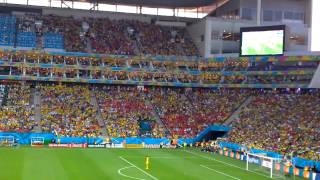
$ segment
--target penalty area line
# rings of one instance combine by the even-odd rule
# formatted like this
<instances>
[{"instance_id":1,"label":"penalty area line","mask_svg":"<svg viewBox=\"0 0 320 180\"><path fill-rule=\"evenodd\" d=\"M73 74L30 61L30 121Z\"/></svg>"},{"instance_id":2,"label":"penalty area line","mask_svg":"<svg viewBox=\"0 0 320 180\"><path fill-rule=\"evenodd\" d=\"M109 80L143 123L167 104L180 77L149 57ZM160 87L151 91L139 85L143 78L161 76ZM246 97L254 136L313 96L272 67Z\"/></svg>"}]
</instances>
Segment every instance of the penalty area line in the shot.
<instances>
[{"instance_id":1,"label":"penalty area line","mask_svg":"<svg viewBox=\"0 0 320 180\"><path fill-rule=\"evenodd\" d=\"M215 172L223 175L231 178L237 180L242 180L240 179L235 177L228 174L222 172L208 167L203 165L199 165L204 168Z\"/></svg>"},{"instance_id":2,"label":"penalty area line","mask_svg":"<svg viewBox=\"0 0 320 180\"><path fill-rule=\"evenodd\" d=\"M168 160L173 159L171 160L181 159L181 157L177 157L163 156L148 156L152 159L170 159ZM138 158L140 159L144 157L145 156L122 156L120 157L127 158ZM198 157L183 157L183 159L195 159L197 158L198 160Z\"/></svg>"},{"instance_id":3,"label":"penalty area line","mask_svg":"<svg viewBox=\"0 0 320 180\"><path fill-rule=\"evenodd\" d=\"M274 179L273 178L269 178L271 177L260 173L249 170L244 169L238 166L228 163L212 158L205 156L199 154L191 151L183 150L184 151L190 154L192 154L199 157L203 157L202 158L214 161L230 166L236 168L246 171L256 174L261 176L266 177L270 179Z\"/></svg>"},{"instance_id":4,"label":"penalty area line","mask_svg":"<svg viewBox=\"0 0 320 180\"><path fill-rule=\"evenodd\" d=\"M121 159L132 166L133 167L134 167L142 172L146 175L153 179L153 180L157 180L159 179L155 177L143 170L132 163L130 162L126 159L120 156L119 158Z\"/></svg>"},{"instance_id":5,"label":"penalty area line","mask_svg":"<svg viewBox=\"0 0 320 180\"><path fill-rule=\"evenodd\" d=\"M124 174L120 171L131 168L134 168L134 166L129 166L127 167L121 168L118 170L118 174L125 177L132 179L141 180L145 180L145 179L134 177Z\"/></svg>"}]
</instances>

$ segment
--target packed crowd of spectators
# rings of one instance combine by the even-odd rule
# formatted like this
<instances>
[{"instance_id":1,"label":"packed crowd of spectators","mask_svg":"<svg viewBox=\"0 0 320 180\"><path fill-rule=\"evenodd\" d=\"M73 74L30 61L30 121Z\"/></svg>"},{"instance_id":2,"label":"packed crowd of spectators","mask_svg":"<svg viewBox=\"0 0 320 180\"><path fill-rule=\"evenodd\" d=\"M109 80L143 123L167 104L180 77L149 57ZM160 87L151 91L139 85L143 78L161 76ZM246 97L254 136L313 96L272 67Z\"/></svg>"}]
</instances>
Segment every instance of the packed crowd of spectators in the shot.
<instances>
[{"instance_id":1,"label":"packed crowd of spectators","mask_svg":"<svg viewBox=\"0 0 320 180\"><path fill-rule=\"evenodd\" d=\"M126 21L122 21L112 20L105 18L104 19L100 18L96 19L90 18L86 20L90 28L85 33L90 39L92 47L92 52L99 53L110 54L131 55L135 55L135 46L133 41L129 37L126 32L127 25Z\"/></svg>"},{"instance_id":2,"label":"packed crowd of spectators","mask_svg":"<svg viewBox=\"0 0 320 180\"><path fill-rule=\"evenodd\" d=\"M75 136L94 137L102 135L102 128L106 128L107 134L112 137L165 137L169 135L173 137L193 137L210 125L223 123L244 101L250 98L250 102L240 110L238 118L232 122L233 129L229 133L228 141L254 148L278 152L283 154L296 153L299 157L316 160L320 160L320 92L316 90L261 90L239 89L203 89L152 87L120 86L101 86L42 84L35 87L40 91L41 102L40 106L41 114L40 125L35 120L35 111L30 85L26 84L1 85L1 92L0 131L23 132L35 131L35 127L40 126L43 132L52 132L59 136L71 137ZM142 125L150 126L150 130L142 131ZM94 96L98 102L96 106L93 100ZM99 122L99 116L103 123Z\"/></svg>"},{"instance_id":3,"label":"packed crowd of spectators","mask_svg":"<svg viewBox=\"0 0 320 180\"><path fill-rule=\"evenodd\" d=\"M299 157L316 160L320 160L320 96L319 92L282 92L282 93L275 91L260 91L252 96L252 101L249 105L242 109L239 118L233 124L233 129L229 135L229 141L236 143L243 144L255 148L278 152L284 154L297 153Z\"/></svg>"},{"instance_id":4,"label":"packed crowd of spectators","mask_svg":"<svg viewBox=\"0 0 320 180\"><path fill-rule=\"evenodd\" d=\"M110 136L115 137L146 136L141 131L140 123L143 121L149 121L152 127L152 131L148 136L157 137L162 137L166 135L165 128L167 128L173 137L193 137L210 125L216 123L222 123L246 98L248 94L246 91L228 90L192 90L165 88L144 88L140 89L136 87L122 86L106 86L94 89L103 119L105 121L107 130ZM163 122L160 124L156 122L157 118Z\"/></svg>"},{"instance_id":5,"label":"packed crowd of spectators","mask_svg":"<svg viewBox=\"0 0 320 180\"><path fill-rule=\"evenodd\" d=\"M70 86L64 85L40 85L41 97L41 124L40 124L44 131L53 132L57 135L62 136L66 136L70 137L74 136L95 137L100 135L100 127L96 118L97 112L93 105L91 103L90 91L87 86L74 85Z\"/></svg>"},{"instance_id":6,"label":"packed crowd of spectators","mask_svg":"<svg viewBox=\"0 0 320 180\"><path fill-rule=\"evenodd\" d=\"M318 67L319 63L320 62L312 62L291 61L285 62L287 61L282 61L280 62L252 62L247 70L250 71L273 71L290 70L309 69L314 69Z\"/></svg>"},{"instance_id":7,"label":"packed crowd of spectators","mask_svg":"<svg viewBox=\"0 0 320 180\"><path fill-rule=\"evenodd\" d=\"M2 105L0 108L0 131L9 132L28 132L33 131L36 126L36 123L34 119L34 106L30 103L30 99L31 93L29 85L23 85L15 84L13 85L6 85L5 96L4 94Z\"/></svg>"},{"instance_id":8,"label":"packed crowd of spectators","mask_svg":"<svg viewBox=\"0 0 320 180\"><path fill-rule=\"evenodd\" d=\"M304 75L277 75L279 76L266 75L260 76L256 75L248 76L247 80L246 78L246 83L249 84L279 84L283 83L285 84L296 83L305 84L309 84L312 78L313 78L313 74L308 74Z\"/></svg>"},{"instance_id":9,"label":"packed crowd of spectators","mask_svg":"<svg viewBox=\"0 0 320 180\"><path fill-rule=\"evenodd\" d=\"M142 54L159 55L177 55L194 56L198 56L198 52L194 44L185 29L181 28L167 27L162 26L151 23L149 23L138 21L128 21L129 27L129 34L137 40L141 46L141 50Z\"/></svg>"},{"instance_id":10,"label":"packed crowd of spectators","mask_svg":"<svg viewBox=\"0 0 320 180\"><path fill-rule=\"evenodd\" d=\"M35 23L36 19L35 15L29 14L24 15L26 16L19 16L18 19L18 32L35 32L36 30L36 25Z\"/></svg>"},{"instance_id":11,"label":"packed crowd of spectators","mask_svg":"<svg viewBox=\"0 0 320 180\"><path fill-rule=\"evenodd\" d=\"M187 89L166 89L160 88L153 91L150 91L149 96L153 105L168 129L174 137L193 137L210 125L215 123L219 124L226 120L231 114L247 97L247 93L242 93L236 90L209 90L199 89L195 90Z\"/></svg>"},{"instance_id":12,"label":"packed crowd of spectators","mask_svg":"<svg viewBox=\"0 0 320 180\"><path fill-rule=\"evenodd\" d=\"M34 63L41 63L59 65L65 65L66 68L57 68L63 66L53 66L56 68L50 68L34 67L30 64L24 67L4 67L0 73L3 75L12 75L21 75L42 77L67 78L101 79L114 80L163 82L184 83L219 84L235 85L244 84L295 84L299 83L304 85L309 84L318 65L318 61L297 61L270 63L263 62L259 63L255 63L244 60L230 58L223 61L210 62L202 61L162 61L146 59L136 60L138 59L120 59L108 58L86 57L39 55L33 54L14 53L12 54L0 53L0 58L4 61ZM278 71L274 73L270 67L277 67ZM118 67L124 69L113 69ZM295 71L293 67L298 67ZM271 72L261 72L267 70ZM131 68L129 72L127 68ZM290 71L286 69L288 67Z\"/></svg>"},{"instance_id":13,"label":"packed crowd of spectators","mask_svg":"<svg viewBox=\"0 0 320 180\"><path fill-rule=\"evenodd\" d=\"M28 63L56 64L74 65L87 66L95 66L118 67L128 67L136 69L152 69L163 72L174 71L186 72L191 71L199 71L208 73L213 72L236 71L273 71L304 70L314 70L318 67L319 61L290 61L285 63L281 62L266 62L262 63L254 62L250 62L247 60L240 60L237 58L232 58L226 59L222 61L192 61L184 60L174 61L166 60L168 61L163 61L147 59L136 59L126 58L122 59L112 58L83 57L66 56L58 55L53 56L49 55L28 54L20 53L0 52L0 58L2 61L17 62L24 62L24 59ZM71 40L74 42L77 40Z\"/></svg>"},{"instance_id":14,"label":"packed crowd of spectators","mask_svg":"<svg viewBox=\"0 0 320 180\"><path fill-rule=\"evenodd\" d=\"M134 20L113 20L106 18L90 18L68 17L53 15L43 15L33 14L29 13L19 17L18 26L19 32L34 32L40 37L47 33L60 34L64 39L64 47L66 51L77 52L84 52L110 54L123 55L138 55L142 54L155 55L172 55L195 56L199 56L198 50L186 30L182 28L177 28L160 26L150 22L145 22Z\"/></svg>"},{"instance_id":15,"label":"packed crowd of spectators","mask_svg":"<svg viewBox=\"0 0 320 180\"><path fill-rule=\"evenodd\" d=\"M109 135L113 137L131 137L138 136L165 137L164 128L156 122L156 117L154 113L152 107L148 102L146 98L145 93L142 89L138 89L137 87L123 86L103 86L105 87L95 88L95 92L103 119L105 122L107 130ZM140 131L140 125L141 121L148 121L151 127L151 132L146 132L144 133Z\"/></svg>"},{"instance_id":16,"label":"packed crowd of spectators","mask_svg":"<svg viewBox=\"0 0 320 180\"><path fill-rule=\"evenodd\" d=\"M43 35L46 33L53 33L62 35L64 39L64 48L66 51L79 52L88 52L87 45L87 39L83 35L81 26L82 22L81 19L77 19L72 17L64 17L53 15L41 15L43 16L38 16L39 20L40 23L41 21L41 26L38 27L39 34Z\"/></svg>"}]
</instances>

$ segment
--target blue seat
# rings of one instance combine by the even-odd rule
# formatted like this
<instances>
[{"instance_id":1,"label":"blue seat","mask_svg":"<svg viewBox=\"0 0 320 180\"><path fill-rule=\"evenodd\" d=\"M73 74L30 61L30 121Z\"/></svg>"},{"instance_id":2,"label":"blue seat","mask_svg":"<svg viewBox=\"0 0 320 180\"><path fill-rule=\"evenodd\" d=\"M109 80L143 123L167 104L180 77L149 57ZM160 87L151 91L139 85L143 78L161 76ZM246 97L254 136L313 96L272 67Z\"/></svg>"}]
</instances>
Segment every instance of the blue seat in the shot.
<instances>
[{"instance_id":1,"label":"blue seat","mask_svg":"<svg viewBox=\"0 0 320 180\"><path fill-rule=\"evenodd\" d=\"M36 47L36 33L34 32L21 32L17 34L17 47L29 47L33 48Z\"/></svg>"},{"instance_id":2,"label":"blue seat","mask_svg":"<svg viewBox=\"0 0 320 180\"><path fill-rule=\"evenodd\" d=\"M3 46L13 46L14 44L16 29L16 18L12 16L0 16L0 45Z\"/></svg>"},{"instance_id":3,"label":"blue seat","mask_svg":"<svg viewBox=\"0 0 320 180\"><path fill-rule=\"evenodd\" d=\"M45 33L44 36L44 48L62 49L64 49L64 41L63 36L57 33Z\"/></svg>"}]
</instances>

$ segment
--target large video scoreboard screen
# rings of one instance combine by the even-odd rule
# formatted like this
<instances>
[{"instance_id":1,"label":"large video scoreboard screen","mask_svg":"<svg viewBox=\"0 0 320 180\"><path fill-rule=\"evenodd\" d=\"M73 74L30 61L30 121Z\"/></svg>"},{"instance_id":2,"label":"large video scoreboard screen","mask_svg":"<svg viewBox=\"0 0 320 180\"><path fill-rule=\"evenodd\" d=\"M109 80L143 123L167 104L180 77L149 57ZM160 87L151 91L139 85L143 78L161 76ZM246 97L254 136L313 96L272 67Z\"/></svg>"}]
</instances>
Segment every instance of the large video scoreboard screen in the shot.
<instances>
[{"instance_id":1,"label":"large video scoreboard screen","mask_svg":"<svg viewBox=\"0 0 320 180\"><path fill-rule=\"evenodd\" d=\"M284 51L285 43L285 27L286 26L283 25L279 26L273 26L253 27L249 27L241 28L240 31L241 35L240 46L240 56L258 56L279 55L283 55Z\"/></svg>"}]
</instances>

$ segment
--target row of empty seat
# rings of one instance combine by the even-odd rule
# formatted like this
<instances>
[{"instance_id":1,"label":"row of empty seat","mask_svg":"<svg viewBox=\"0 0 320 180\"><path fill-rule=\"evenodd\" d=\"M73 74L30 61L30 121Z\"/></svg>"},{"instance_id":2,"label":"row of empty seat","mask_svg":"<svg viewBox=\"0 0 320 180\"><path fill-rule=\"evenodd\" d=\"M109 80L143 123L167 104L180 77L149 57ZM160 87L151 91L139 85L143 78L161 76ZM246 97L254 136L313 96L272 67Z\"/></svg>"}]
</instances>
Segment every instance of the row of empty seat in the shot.
<instances>
[{"instance_id":1,"label":"row of empty seat","mask_svg":"<svg viewBox=\"0 0 320 180\"><path fill-rule=\"evenodd\" d=\"M3 46L12 46L14 45L16 29L15 24L16 26L16 19L15 17L7 16L0 16L0 45Z\"/></svg>"}]
</instances>

